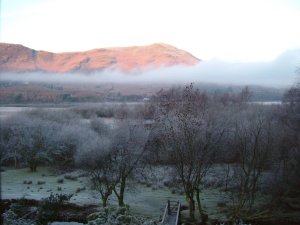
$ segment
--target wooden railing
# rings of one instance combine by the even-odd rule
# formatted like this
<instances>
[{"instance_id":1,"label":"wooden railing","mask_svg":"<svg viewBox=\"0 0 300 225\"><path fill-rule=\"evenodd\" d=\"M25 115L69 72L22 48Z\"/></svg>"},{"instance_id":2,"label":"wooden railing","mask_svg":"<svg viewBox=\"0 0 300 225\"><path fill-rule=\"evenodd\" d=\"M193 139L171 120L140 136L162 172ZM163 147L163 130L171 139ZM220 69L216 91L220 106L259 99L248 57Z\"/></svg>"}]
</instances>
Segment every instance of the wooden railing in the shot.
<instances>
[{"instance_id":1,"label":"wooden railing","mask_svg":"<svg viewBox=\"0 0 300 225\"><path fill-rule=\"evenodd\" d=\"M176 219L175 225L178 225L180 221L180 216L181 208L181 204L178 200L178 206L177 210Z\"/></svg>"},{"instance_id":2,"label":"wooden railing","mask_svg":"<svg viewBox=\"0 0 300 225\"><path fill-rule=\"evenodd\" d=\"M173 225L178 225L180 218L180 209L181 205L179 201L169 201L168 199L168 201L165 208L163 217L161 222L164 224Z\"/></svg>"},{"instance_id":3,"label":"wooden railing","mask_svg":"<svg viewBox=\"0 0 300 225\"><path fill-rule=\"evenodd\" d=\"M168 219L168 215L169 217L168 210L168 204L167 202L164 212L163 217L161 222L164 224L166 220L167 222Z\"/></svg>"}]
</instances>

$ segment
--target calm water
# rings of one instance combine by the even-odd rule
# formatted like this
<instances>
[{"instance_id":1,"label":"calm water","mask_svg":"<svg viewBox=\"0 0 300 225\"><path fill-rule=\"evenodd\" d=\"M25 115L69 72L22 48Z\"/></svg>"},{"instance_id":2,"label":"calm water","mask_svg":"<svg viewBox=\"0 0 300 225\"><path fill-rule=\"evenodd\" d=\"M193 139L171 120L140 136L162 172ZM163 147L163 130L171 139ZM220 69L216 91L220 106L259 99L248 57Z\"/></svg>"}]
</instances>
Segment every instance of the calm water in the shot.
<instances>
[{"instance_id":1,"label":"calm water","mask_svg":"<svg viewBox=\"0 0 300 225\"><path fill-rule=\"evenodd\" d=\"M5 118L9 116L11 116L17 113L22 112L30 111L38 109L51 110L57 110L66 109L66 107L26 107L22 106L18 107L14 106L15 107L8 107L4 106L6 107L0 107L0 119Z\"/></svg>"},{"instance_id":2,"label":"calm water","mask_svg":"<svg viewBox=\"0 0 300 225\"><path fill-rule=\"evenodd\" d=\"M279 105L283 103L280 101L253 101L250 103L255 104L270 105Z\"/></svg>"}]
</instances>

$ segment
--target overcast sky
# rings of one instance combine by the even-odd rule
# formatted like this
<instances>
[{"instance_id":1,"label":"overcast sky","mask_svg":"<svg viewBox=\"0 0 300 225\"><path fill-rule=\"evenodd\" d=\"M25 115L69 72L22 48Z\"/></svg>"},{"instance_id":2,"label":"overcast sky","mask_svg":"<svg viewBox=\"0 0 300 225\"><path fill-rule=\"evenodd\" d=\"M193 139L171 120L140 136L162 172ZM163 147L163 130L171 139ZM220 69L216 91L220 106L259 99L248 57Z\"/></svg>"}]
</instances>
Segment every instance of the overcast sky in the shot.
<instances>
[{"instance_id":1,"label":"overcast sky","mask_svg":"<svg viewBox=\"0 0 300 225\"><path fill-rule=\"evenodd\" d=\"M188 51L200 59L208 60L214 58L229 61L265 61L272 60L285 50L300 48L300 0L294 0L198 0L67 0L1 0L1 15L0 42L17 43L39 50L46 50L55 52L88 50L95 48L118 46L144 45L159 42L167 43Z\"/></svg>"}]
</instances>

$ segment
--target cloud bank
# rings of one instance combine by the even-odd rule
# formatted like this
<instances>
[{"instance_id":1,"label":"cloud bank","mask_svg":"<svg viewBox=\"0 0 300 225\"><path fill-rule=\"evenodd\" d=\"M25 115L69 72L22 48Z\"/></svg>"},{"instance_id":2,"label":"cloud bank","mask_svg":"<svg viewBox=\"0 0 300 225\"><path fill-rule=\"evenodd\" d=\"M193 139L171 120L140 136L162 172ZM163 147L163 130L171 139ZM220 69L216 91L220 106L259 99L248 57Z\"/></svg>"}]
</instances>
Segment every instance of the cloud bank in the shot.
<instances>
[{"instance_id":1,"label":"cloud bank","mask_svg":"<svg viewBox=\"0 0 300 225\"><path fill-rule=\"evenodd\" d=\"M64 74L52 74L39 72L29 73L7 73L1 72L0 77L1 81L41 82L77 83L149 83L153 83L157 82L162 83L178 83L197 82L223 84L246 85L260 85L274 87L286 87L292 85L295 81L297 76L295 71L300 64L300 50L290 50L279 56L276 60L268 62L246 63L229 63L222 61L216 59L200 63L194 66L178 66L156 69L150 69L142 71L136 71L130 74L114 70L107 70L86 74L78 74L74 73Z\"/></svg>"}]
</instances>

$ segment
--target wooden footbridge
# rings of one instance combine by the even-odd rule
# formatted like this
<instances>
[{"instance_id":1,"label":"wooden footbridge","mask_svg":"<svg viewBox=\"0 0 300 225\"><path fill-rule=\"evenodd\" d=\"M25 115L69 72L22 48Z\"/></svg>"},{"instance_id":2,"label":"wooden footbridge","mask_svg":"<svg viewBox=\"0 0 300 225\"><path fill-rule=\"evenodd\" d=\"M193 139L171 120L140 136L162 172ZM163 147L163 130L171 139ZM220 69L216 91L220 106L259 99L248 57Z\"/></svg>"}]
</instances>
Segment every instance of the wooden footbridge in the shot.
<instances>
[{"instance_id":1,"label":"wooden footbridge","mask_svg":"<svg viewBox=\"0 0 300 225\"><path fill-rule=\"evenodd\" d=\"M171 225L178 225L180 220L180 213L181 205L179 201L169 201L168 199L168 201L165 208L162 220L162 224Z\"/></svg>"}]
</instances>

